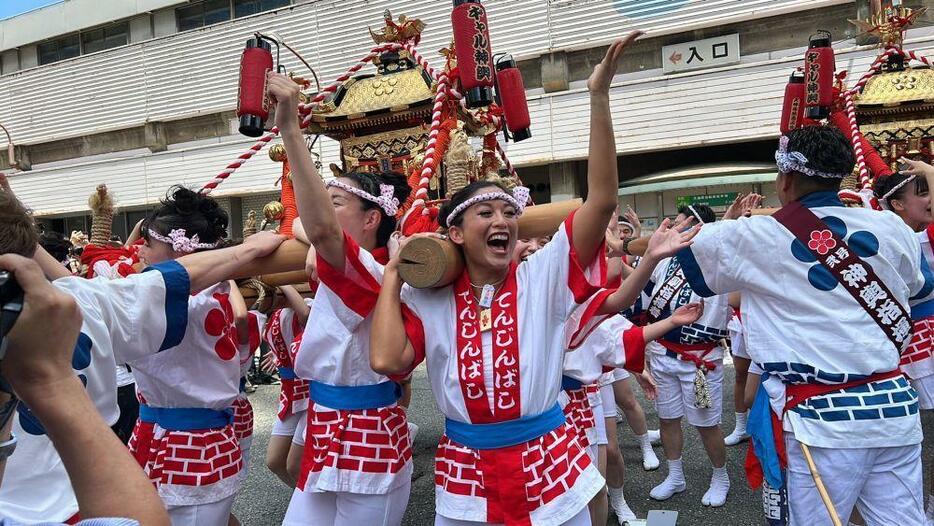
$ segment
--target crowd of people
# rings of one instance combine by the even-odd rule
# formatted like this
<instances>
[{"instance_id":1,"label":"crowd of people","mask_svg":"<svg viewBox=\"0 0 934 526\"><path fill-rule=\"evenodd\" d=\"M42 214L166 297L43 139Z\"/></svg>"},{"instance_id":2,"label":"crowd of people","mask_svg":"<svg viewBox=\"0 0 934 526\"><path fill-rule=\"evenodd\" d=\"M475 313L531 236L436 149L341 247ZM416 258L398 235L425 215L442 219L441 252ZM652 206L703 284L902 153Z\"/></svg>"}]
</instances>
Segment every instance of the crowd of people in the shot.
<instances>
[{"instance_id":1,"label":"crowd of people","mask_svg":"<svg viewBox=\"0 0 934 526\"><path fill-rule=\"evenodd\" d=\"M776 151L778 213L753 216L763 199L755 193L738 199L719 220L709 206L689 205L644 237L635 212L617 212L617 155L608 92L620 56L639 33L613 43L588 81L590 116L586 199L549 238L518 239L518 223L529 194L488 181L475 181L453 195L439 211L439 232L421 234L454 243L464 258L464 270L449 287L413 289L400 278L400 248L410 241L398 233L397 212L411 191L403 175L354 171L326 181L319 176L299 128L299 87L286 76L270 72L266 85L292 171L298 213L295 234L310 245L305 268L315 288L312 298L284 285L280 302L265 312L249 309L235 281L244 267L276 251L284 236L262 231L234 244L226 241L230 219L214 198L175 186L123 245L137 255L143 271L90 278L75 276L49 242L41 243L33 220L5 182L0 197L0 266L23 288L22 310L0 345L0 458L7 472L0 490L0 525L45 520L85 524L237 525L231 509L248 473L253 418L243 379L262 341L270 351L263 367L276 370L281 382L276 420L265 456L266 467L293 491L283 525L400 525L411 494L414 424L407 419L410 375L422 363L445 426L435 454L435 525L605 525L611 511L622 524L635 518L623 494L624 470L617 437L617 406L639 442L645 471L661 467L652 445L660 439L667 476L648 496L662 502L685 490L689 481L682 465L683 419L696 430L711 463L710 483L699 504L719 508L730 496L725 447L751 441L747 466L752 481L763 485L765 519L800 525L861 521L870 525L925 525L934 522L933 498L925 516L919 410L934 408L932 232L929 191L934 167L905 159L900 172L876 183L875 192L885 212L845 207L836 193L856 162L847 137L831 126L806 126L782 136ZM733 352L736 428L725 438L721 429L725 355ZM651 431L627 378L633 376L657 408L661 432Z\"/></svg>"}]
</instances>

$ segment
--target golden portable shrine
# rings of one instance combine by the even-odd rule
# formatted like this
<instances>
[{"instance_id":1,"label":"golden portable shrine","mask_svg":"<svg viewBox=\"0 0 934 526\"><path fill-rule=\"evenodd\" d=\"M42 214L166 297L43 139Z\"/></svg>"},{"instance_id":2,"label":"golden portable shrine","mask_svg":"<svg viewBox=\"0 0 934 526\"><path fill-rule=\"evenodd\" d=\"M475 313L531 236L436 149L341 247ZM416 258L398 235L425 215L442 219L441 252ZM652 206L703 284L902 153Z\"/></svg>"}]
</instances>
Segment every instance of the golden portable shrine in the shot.
<instances>
[{"instance_id":1,"label":"golden portable shrine","mask_svg":"<svg viewBox=\"0 0 934 526\"><path fill-rule=\"evenodd\" d=\"M486 15L479 0L456 2L452 15L454 38L449 46L439 51L444 66L436 69L416 51L425 23L402 15L395 20L387 9L383 28L369 31L376 46L336 81L313 95L304 96L300 111L305 134L326 136L339 142L341 166L329 165L334 176L351 171L391 171L405 174L413 192L397 213L403 235L437 230L437 212L441 203L469 183L478 180L493 180L510 189L521 183L500 142L500 133L517 141L531 137L525 93L516 63L509 55L491 55ZM436 240L411 244L404 277L411 283L427 286L443 284L441 277L460 264L458 252ZM280 144L270 148L270 158L283 163L280 202L268 204L264 212L267 221L279 221L279 231L291 236L291 223L297 215L285 151ZM519 226L526 235L552 232L580 201L530 208ZM255 104L244 110L245 88L250 76L243 72L256 49L256 41L266 37L258 35L247 44L241 68L241 109L250 123L255 121L252 111L262 120L268 118L268 108ZM300 277L298 259L286 263L277 257L277 263L262 267L265 272L288 272L262 275L259 280L268 285L290 283ZM210 191L273 139L278 131L275 127L201 190ZM375 70L371 73L358 73L368 64ZM498 101L492 97L495 86ZM472 138L481 146L476 150ZM295 81L307 85L303 78Z\"/></svg>"}]
</instances>

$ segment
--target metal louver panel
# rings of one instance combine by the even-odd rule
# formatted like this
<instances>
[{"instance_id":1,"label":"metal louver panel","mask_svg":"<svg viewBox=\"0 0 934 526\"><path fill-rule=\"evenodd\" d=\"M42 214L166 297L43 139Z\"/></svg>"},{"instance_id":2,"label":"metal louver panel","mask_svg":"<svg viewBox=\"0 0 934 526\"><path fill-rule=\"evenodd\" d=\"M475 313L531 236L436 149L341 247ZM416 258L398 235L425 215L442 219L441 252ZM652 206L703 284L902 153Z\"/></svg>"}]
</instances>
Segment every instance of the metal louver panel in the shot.
<instances>
[{"instance_id":1,"label":"metal louver panel","mask_svg":"<svg viewBox=\"0 0 934 526\"><path fill-rule=\"evenodd\" d=\"M555 49L575 49L586 48L606 43L636 28L654 35L684 31L702 27L709 27L792 12L850 3L855 0L548 0L548 12L550 23L551 47Z\"/></svg>"}]
</instances>

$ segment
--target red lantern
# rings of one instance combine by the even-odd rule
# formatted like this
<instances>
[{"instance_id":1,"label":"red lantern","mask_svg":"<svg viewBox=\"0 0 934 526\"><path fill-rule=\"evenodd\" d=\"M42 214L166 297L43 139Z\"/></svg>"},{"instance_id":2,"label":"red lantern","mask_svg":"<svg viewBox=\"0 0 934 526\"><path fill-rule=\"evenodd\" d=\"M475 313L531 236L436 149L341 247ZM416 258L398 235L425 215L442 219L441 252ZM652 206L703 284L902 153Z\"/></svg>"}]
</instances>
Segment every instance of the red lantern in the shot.
<instances>
[{"instance_id":1,"label":"red lantern","mask_svg":"<svg viewBox=\"0 0 934 526\"><path fill-rule=\"evenodd\" d=\"M507 55L498 61L496 65L497 85L498 94L504 111L506 123L515 143L531 137L530 126L530 119L523 80L515 60L511 56Z\"/></svg>"},{"instance_id":2,"label":"red lantern","mask_svg":"<svg viewBox=\"0 0 934 526\"><path fill-rule=\"evenodd\" d=\"M258 37L254 37L249 39L241 57L237 115L240 121L239 128L240 133L252 137L260 136L263 132L266 119L268 119L270 103L266 95L266 78L267 72L273 70L273 58L271 52L271 45L263 39Z\"/></svg>"},{"instance_id":3,"label":"red lantern","mask_svg":"<svg viewBox=\"0 0 934 526\"><path fill-rule=\"evenodd\" d=\"M454 8L451 15L459 77L468 108L487 106L493 102L494 71L492 65L492 56L485 9L479 0L454 0Z\"/></svg>"},{"instance_id":4,"label":"red lantern","mask_svg":"<svg viewBox=\"0 0 934 526\"><path fill-rule=\"evenodd\" d=\"M805 90L806 116L811 119L819 120L828 117L833 100L833 94L835 67L834 54L831 44L831 34L826 31L819 31L817 35L810 37L809 47L805 54Z\"/></svg>"},{"instance_id":5,"label":"red lantern","mask_svg":"<svg viewBox=\"0 0 934 526\"><path fill-rule=\"evenodd\" d=\"M780 126L781 133L784 135L790 131L796 129L801 126L804 119L805 107L805 92L804 75L796 71L790 77L785 89Z\"/></svg>"}]
</instances>

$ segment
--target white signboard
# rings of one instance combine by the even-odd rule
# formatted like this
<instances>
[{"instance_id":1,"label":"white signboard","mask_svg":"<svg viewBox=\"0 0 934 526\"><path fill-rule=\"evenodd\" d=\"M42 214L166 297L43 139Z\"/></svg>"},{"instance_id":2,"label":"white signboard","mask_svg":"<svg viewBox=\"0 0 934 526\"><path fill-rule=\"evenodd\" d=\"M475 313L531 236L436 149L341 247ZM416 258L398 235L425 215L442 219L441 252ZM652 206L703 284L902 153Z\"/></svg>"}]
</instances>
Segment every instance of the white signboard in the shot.
<instances>
[{"instance_id":1,"label":"white signboard","mask_svg":"<svg viewBox=\"0 0 934 526\"><path fill-rule=\"evenodd\" d=\"M738 33L723 36L665 46L662 49L663 73L673 73L713 67L718 67L740 63L740 46Z\"/></svg>"}]
</instances>

